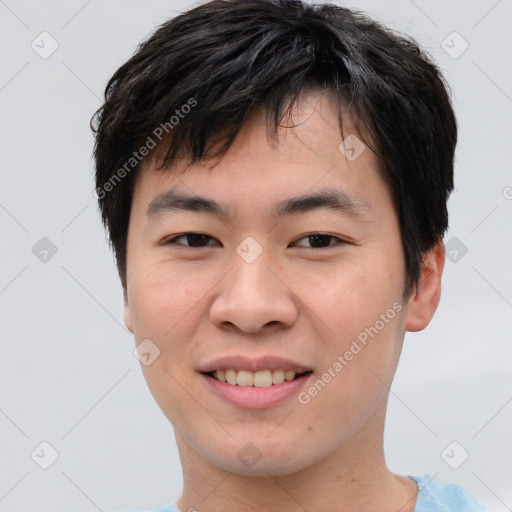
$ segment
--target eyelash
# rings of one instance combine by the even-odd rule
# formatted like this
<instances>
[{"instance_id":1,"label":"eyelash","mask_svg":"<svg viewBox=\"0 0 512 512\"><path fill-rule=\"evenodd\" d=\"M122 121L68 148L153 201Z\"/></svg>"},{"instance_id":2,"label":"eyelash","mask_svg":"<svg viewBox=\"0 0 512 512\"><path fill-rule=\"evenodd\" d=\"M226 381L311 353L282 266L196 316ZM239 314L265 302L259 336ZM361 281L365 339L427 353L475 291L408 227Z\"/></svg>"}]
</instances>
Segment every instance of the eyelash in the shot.
<instances>
[{"instance_id":1,"label":"eyelash","mask_svg":"<svg viewBox=\"0 0 512 512\"><path fill-rule=\"evenodd\" d=\"M324 247L308 247L300 246L307 249L326 249L343 244L347 242L333 235L326 233L315 232L304 236L300 237L297 241L307 238L309 239L313 237L318 236L325 237L329 239L333 239L337 241L337 243L328 245ZM176 240L180 238L189 236L194 235L199 235L203 237L206 237L210 240L214 240L214 238L210 236L203 233L197 232L187 232L173 237L164 241L161 245L166 245L177 244ZM211 244L207 244L203 246L195 246L185 245L185 247L196 248L202 248L207 247ZM177 245L183 245L182 243Z\"/></svg>"}]
</instances>

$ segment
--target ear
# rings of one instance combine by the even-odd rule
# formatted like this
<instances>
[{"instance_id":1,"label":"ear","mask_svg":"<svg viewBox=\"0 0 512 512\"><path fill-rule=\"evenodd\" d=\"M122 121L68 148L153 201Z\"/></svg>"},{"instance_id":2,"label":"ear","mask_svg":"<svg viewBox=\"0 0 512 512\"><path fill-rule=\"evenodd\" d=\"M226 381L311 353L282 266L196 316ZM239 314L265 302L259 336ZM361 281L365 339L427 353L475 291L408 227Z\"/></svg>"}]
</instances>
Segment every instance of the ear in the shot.
<instances>
[{"instance_id":1,"label":"ear","mask_svg":"<svg viewBox=\"0 0 512 512\"><path fill-rule=\"evenodd\" d=\"M133 335L133 321L131 313L131 309L129 303L127 292L126 288L123 289L124 307L124 321L126 326Z\"/></svg>"},{"instance_id":2,"label":"ear","mask_svg":"<svg viewBox=\"0 0 512 512\"><path fill-rule=\"evenodd\" d=\"M413 332L423 330L430 322L439 304L441 291L441 280L445 259L445 248L444 244L441 240L429 251L423 255L423 260L419 282L415 290L408 299L408 303L406 321L406 330Z\"/></svg>"}]
</instances>

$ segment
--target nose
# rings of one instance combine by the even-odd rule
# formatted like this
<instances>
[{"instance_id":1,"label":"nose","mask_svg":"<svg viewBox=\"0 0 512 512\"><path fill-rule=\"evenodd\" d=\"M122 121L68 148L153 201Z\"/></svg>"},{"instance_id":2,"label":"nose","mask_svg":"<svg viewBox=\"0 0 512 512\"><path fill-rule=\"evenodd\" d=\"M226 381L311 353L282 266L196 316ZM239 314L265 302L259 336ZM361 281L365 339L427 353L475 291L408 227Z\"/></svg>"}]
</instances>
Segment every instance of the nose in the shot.
<instances>
[{"instance_id":1,"label":"nose","mask_svg":"<svg viewBox=\"0 0 512 512\"><path fill-rule=\"evenodd\" d=\"M297 303L294 299L293 292L267 259L261 256L255 261L248 263L237 256L234 260L232 269L219 284L220 288L211 306L210 313L210 320L219 328L224 329L239 330L247 333L268 332L293 325L298 317Z\"/></svg>"}]
</instances>

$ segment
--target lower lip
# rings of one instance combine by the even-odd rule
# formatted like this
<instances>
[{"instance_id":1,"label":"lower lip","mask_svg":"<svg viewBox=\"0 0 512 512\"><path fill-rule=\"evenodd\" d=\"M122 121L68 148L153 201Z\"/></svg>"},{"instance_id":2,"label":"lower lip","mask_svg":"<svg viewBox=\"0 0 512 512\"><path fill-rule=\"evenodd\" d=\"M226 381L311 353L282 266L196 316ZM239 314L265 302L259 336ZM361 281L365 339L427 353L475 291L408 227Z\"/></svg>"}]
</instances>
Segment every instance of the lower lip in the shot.
<instances>
[{"instance_id":1,"label":"lower lip","mask_svg":"<svg viewBox=\"0 0 512 512\"><path fill-rule=\"evenodd\" d=\"M213 391L221 398L227 402L241 409L260 409L272 407L278 405L291 397L298 394L312 374L311 372L291 381L286 381L280 384L262 388L233 385L221 382L203 373L202 376Z\"/></svg>"}]
</instances>

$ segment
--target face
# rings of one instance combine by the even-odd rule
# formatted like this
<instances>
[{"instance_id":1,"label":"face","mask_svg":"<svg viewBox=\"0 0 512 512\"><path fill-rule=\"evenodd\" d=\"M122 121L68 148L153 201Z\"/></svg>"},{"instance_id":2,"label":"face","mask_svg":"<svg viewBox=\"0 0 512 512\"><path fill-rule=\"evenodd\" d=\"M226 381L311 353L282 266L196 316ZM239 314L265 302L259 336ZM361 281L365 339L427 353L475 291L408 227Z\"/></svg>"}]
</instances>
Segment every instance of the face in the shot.
<instances>
[{"instance_id":1,"label":"face","mask_svg":"<svg viewBox=\"0 0 512 512\"><path fill-rule=\"evenodd\" d=\"M334 107L327 93L312 92L305 95L289 124L295 127L279 129L277 142L267 137L264 113L252 115L226 155L216 161L185 168L185 162L162 172L149 162L142 168L134 191L127 245L127 287L125 295L125 322L146 354L143 373L156 400L175 428L179 449L204 462L240 474L287 474L300 471L336 453L347 453L355 446L364 447L381 438L382 422L389 385L395 370L408 318L409 305L403 303L405 271L399 226L390 191L379 173L379 163L373 152L353 136L348 139L344 155Z\"/></svg>"}]
</instances>

